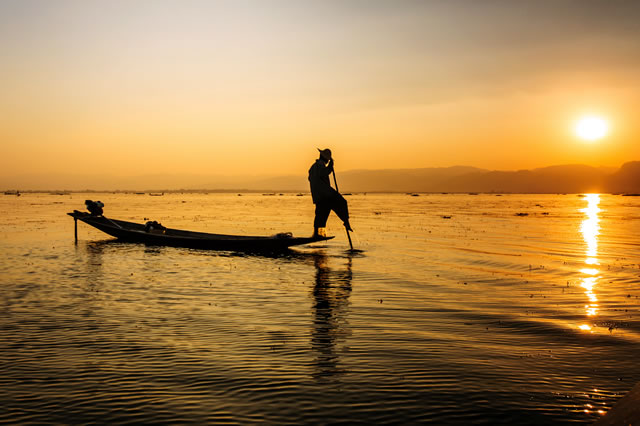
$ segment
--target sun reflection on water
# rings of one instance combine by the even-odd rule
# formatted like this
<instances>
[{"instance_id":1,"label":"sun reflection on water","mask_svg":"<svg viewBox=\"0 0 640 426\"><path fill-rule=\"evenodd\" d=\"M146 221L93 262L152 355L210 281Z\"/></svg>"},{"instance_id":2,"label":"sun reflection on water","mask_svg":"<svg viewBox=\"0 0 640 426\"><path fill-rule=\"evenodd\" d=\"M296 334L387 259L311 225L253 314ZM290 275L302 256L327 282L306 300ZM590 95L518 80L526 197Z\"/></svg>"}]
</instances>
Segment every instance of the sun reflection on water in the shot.
<instances>
[{"instance_id":1,"label":"sun reflection on water","mask_svg":"<svg viewBox=\"0 0 640 426\"><path fill-rule=\"evenodd\" d=\"M597 255L598 243L597 237L599 234L599 220L598 213L601 211L598 206L600 202L600 198L599 194L587 194L585 197L588 203L587 207L581 210L588 217L582 222L581 229L582 234L587 246L586 254L587 258L585 263L589 265L598 265Z\"/></svg>"},{"instance_id":2,"label":"sun reflection on water","mask_svg":"<svg viewBox=\"0 0 640 426\"><path fill-rule=\"evenodd\" d=\"M587 202L587 207L581 210L586 216L581 225L581 232L586 245L586 255L585 264L591 267L581 269L580 272L585 275L581 279L580 285L585 289L585 293L589 302L585 307L586 313L588 317L596 316L598 312L598 301L597 296L594 290L597 284L599 277L599 270L593 265L600 265L597 258L598 252L599 218L597 214L601 211L599 207L600 199L599 194L587 194L585 198ZM587 331L591 330L591 326L584 324L578 328Z\"/></svg>"}]
</instances>

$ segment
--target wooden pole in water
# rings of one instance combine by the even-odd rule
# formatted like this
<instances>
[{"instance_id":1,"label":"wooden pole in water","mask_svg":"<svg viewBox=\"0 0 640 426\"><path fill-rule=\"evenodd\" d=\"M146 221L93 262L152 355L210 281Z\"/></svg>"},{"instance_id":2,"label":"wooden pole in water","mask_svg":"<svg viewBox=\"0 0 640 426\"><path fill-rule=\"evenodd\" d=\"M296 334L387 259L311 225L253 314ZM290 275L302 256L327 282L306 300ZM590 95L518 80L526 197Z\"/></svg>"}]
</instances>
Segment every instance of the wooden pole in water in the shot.
<instances>
[{"instance_id":1,"label":"wooden pole in water","mask_svg":"<svg viewBox=\"0 0 640 426\"><path fill-rule=\"evenodd\" d=\"M350 247L351 252L352 251L354 250L353 248L352 241L350 235L349 230L345 228L348 239Z\"/></svg>"},{"instance_id":2,"label":"wooden pole in water","mask_svg":"<svg viewBox=\"0 0 640 426\"><path fill-rule=\"evenodd\" d=\"M349 243L350 247L350 250L353 251L353 247L352 242L349 231L345 224L345 228ZM339 191L336 176L335 171L334 169L333 174L334 182L336 189L336 190L339 194Z\"/></svg>"},{"instance_id":3,"label":"wooden pole in water","mask_svg":"<svg viewBox=\"0 0 640 426\"><path fill-rule=\"evenodd\" d=\"M74 218L74 223L75 227L74 228L75 244L77 244L78 240L77 227L77 218Z\"/></svg>"}]
</instances>

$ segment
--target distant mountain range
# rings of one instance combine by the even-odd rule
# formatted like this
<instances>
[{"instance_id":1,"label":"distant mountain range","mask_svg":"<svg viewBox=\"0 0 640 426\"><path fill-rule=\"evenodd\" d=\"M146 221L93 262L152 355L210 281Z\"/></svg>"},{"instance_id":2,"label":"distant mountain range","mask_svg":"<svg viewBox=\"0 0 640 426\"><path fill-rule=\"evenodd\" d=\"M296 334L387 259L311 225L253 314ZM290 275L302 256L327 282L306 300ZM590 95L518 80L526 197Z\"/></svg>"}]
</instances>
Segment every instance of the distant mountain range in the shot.
<instances>
[{"instance_id":1,"label":"distant mountain range","mask_svg":"<svg viewBox=\"0 0 640 426\"><path fill-rule=\"evenodd\" d=\"M492 171L468 167L431 168L402 170L363 170L346 172L341 174L339 183L341 190L351 192L371 192L375 191L392 192L493 192L516 193L569 193L602 192L619 193L640 192L640 161L625 163L620 169L574 165L555 166L530 170L508 171Z\"/></svg>"},{"instance_id":2,"label":"distant mountain range","mask_svg":"<svg viewBox=\"0 0 640 426\"><path fill-rule=\"evenodd\" d=\"M508 171L494 171L464 166L437 168L369 170L353 170L338 173L338 182L341 192L491 192L514 193L582 193L587 192L640 193L640 160L626 163L618 169L580 165L561 165L530 170ZM5 190L148 190L201 190L301 192L308 192L308 183L305 175L264 178L259 177L249 178L217 176L173 175L160 174L125 178L117 178L106 176L34 175L0 179L0 185Z\"/></svg>"},{"instance_id":3,"label":"distant mountain range","mask_svg":"<svg viewBox=\"0 0 640 426\"><path fill-rule=\"evenodd\" d=\"M494 192L517 193L582 193L587 192L640 193L640 160L624 164L620 169L579 165L561 165L530 170L508 171L493 171L465 166L437 168L369 170L355 170L338 173L339 187L342 192ZM284 176L243 182L241 187L252 190L298 191L308 191L308 184L306 176ZM213 181L207 188L215 188Z\"/></svg>"}]
</instances>

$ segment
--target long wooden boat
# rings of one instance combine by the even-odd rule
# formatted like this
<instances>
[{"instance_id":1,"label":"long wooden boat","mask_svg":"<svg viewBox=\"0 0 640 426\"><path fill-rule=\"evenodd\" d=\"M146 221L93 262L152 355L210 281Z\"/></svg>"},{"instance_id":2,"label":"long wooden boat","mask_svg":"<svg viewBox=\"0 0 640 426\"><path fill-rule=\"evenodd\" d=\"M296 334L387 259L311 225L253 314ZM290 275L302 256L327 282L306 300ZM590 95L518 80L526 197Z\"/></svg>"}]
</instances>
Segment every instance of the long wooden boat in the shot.
<instances>
[{"instance_id":1,"label":"long wooden boat","mask_svg":"<svg viewBox=\"0 0 640 426\"><path fill-rule=\"evenodd\" d=\"M152 229L147 225L113 219L76 210L68 215L123 241L156 245L181 247L216 250L267 252L283 251L292 246L300 245L329 240L335 237L294 237L288 233L271 236L245 236L203 233L168 228Z\"/></svg>"}]
</instances>

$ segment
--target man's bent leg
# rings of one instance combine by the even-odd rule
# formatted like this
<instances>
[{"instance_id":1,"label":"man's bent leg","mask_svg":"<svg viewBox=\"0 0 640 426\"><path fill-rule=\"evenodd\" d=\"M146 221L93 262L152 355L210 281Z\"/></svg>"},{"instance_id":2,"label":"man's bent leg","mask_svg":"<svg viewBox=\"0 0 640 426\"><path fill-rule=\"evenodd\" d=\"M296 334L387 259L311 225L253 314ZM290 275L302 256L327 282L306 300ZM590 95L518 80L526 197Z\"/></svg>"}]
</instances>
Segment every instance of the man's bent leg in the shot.
<instances>
[{"instance_id":1,"label":"man's bent leg","mask_svg":"<svg viewBox=\"0 0 640 426\"><path fill-rule=\"evenodd\" d=\"M342 221L347 230L352 231L349 221L349 215L347 202L345 198L340 194L336 194L333 201L331 208Z\"/></svg>"}]
</instances>

